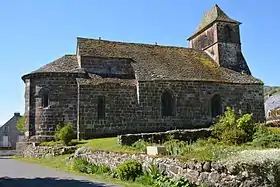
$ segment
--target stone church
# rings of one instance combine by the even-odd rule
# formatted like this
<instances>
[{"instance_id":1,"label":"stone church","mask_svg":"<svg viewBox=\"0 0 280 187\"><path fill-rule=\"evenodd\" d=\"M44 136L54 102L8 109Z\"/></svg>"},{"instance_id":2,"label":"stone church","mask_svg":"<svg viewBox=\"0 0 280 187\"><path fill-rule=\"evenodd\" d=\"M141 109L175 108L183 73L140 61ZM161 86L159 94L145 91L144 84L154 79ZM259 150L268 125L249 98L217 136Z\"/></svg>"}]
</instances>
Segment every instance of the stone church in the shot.
<instances>
[{"instance_id":1,"label":"stone church","mask_svg":"<svg viewBox=\"0 0 280 187\"><path fill-rule=\"evenodd\" d=\"M68 54L22 77L25 84L25 109L27 136L43 140L51 138L54 133L57 124L64 123L72 124L79 138L114 136L120 134L129 133L163 131L172 129L208 127L218 115L222 114L228 106L240 111L253 113L256 121L264 121L264 109L263 82L252 76L241 50L240 31L240 23L226 15L216 4L212 9L206 12L201 22L192 36L188 38L189 47L164 46L156 44L149 44L131 43L84 38L77 38L76 54Z\"/></svg>"}]
</instances>

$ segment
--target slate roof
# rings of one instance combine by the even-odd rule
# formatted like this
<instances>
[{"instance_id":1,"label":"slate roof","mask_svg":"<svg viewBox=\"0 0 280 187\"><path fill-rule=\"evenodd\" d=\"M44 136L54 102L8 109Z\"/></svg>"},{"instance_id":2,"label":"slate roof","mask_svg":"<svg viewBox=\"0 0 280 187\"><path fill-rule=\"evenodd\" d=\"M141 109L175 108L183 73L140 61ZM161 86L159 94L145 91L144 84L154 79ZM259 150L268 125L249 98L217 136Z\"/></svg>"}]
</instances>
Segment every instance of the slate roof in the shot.
<instances>
[{"instance_id":1,"label":"slate roof","mask_svg":"<svg viewBox=\"0 0 280 187\"><path fill-rule=\"evenodd\" d=\"M202 51L190 48L170 46L165 46L146 44L130 43L111 41L82 38L77 38L77 50L80 56L102 57L111 58L127 58L133 61L132 65L135 72L136 76L139 81L164 80L180 80L203 81L224 82L229 83L252 84L262 84L262 82L252 76L246 74L242 74L229 69L218 66L209 55ZM28 74L39 73L53 72L82 73L86 72L78 65L77 55L66 55Z\"/></svg>"},{"instance_id":2,"label":"slate roof","mask_svg":"<svg viewBox=\"0 0 280 187\"><path fill-rule=\"evenodd\" d=\"M77 83L78 81L79 85L95 85L93 86L104 84L102 85L106 84L108 85L113 84L114 86L129 87L135 87L137 83L138 82L134 79L128 79L110 78L103 78L100 76L93 74L89 74L89 78L77 78Z\"/></svg>"},{"instance_id":3,"label":"slate roof","mask_svg":"<svg viewBox=\"0 0 280 187\"><path fill-rule=\"evenodd\" d=\"M278 94L276 95L270 96L265 102L265 114L267 117L267 113L270 109L271 110L275 109L280 108L280 94Z\"/></svg>"},{"instance_id":4,"label":"slate roof","mask_svg":"<svg viewBox=\"0 0 280 187\"><path fill-rule=\"evenodd\" d=\"M194 32L193 36L197 34L201 31L202 31L214 22L217 21L229 22L234 23L241 24L240 22L235 20L231 18L216 4L215 6L205 13L200 23L197 28L195 34ZM191 36L190 38L192 38Z\"/></svg>"},{"instance_id":5,"label":"slate roof","mask_svg":"<svg viewBox=\"0 0 280 187\"><path fill-rule=\"evenodd\" d=\"M32 73L47 72L77 72L79 69L77 58L77 56L73 54L67 54L69 55L65 55L44 66L32 72Z\"/></svg>"},{"instance_id":6,"label":"slate roof","mask_svg":"<svg viewBox=\"0 0 280 187\"><path fill-rule=\"evenodd\" d=\"M204 52L190 48L145 44L129 43L83 38L77 38L77 48L80 56L85 56L123 58L129 58L136 62L132 64L139 81L160 80L188 80L211 81L219 82L238 83L244 84L251 83L263 84L260 80L246 74L242 74L222 67L218 67L211 57Z\"/></svg>"}]
</instances>

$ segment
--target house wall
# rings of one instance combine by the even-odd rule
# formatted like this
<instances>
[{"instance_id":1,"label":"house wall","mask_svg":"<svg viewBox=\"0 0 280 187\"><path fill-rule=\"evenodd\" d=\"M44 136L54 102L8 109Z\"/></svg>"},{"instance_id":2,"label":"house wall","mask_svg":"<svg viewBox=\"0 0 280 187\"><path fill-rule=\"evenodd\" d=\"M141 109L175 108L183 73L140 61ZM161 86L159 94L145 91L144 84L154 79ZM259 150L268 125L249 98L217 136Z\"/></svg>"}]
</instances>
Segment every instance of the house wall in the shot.
<instances>
[{"instance_id":1,"label":"house wall","mask_svg":"<svg viewBox=\"0 0 280 187\"><path fill-rule=\"evenodd\" d=\"M52 136L54 133L57 125L61 123L72 123L76 131L77 117L77 86L76 79L77 75L67 74L47 74L33 77L31 79L30 77L31 83L26 92L25 98L27 106L25 114L28 115L26 122L29 127L29 136L45 137ZM43 107L42 102L42 98L44 94L47 94L49 98L49 104L47 107Z\"/></svg>"},{"instance_id":2,"label":"house wall","mask_svg":"<svg viewBox=\"0 0 280 187\"><path fill-rule=\"evenodd\" d=\"M241 110L245 113L252 112L256 121L264 121L263 85L251 84L230 84L214 82L188 81L141 81L137 84L119 84L116 82L105 82L98 84L77 84L77 75L56 74L48 75L47 74L31 78L31 82L28 88L26 96L29 104L26 113L29 113L29 126L33 126L32 133L41 140L45 140L52 137L55 131L56 126L60 123L68 123L73 124L75 130L78 128L80 132L80 138L103 137L129 133L150 132L162 131L183 128L194 128L207 127L212 123L211 106L211 99L216 93L221 96L223 111L228 106L232 107L237 111ZM161 96L164 91L168 91L173 95L174 101L174 116L162 116L161 111ZM97 119L97 99L100 95L105 97L105 119ZM42 105L42 95L47 92L49 96L49 106L45 108Z\"/></svg>"},{"instance_id":3,"label":"house wall","mask_svg":"<svg viewBox=\"0 0 280 187\"><path fill-rule=\"evenodd\" d=\"M134 78L135 73L131 63L133 63L131 59L113 58L109 58L91 57L82 57L82 61L81 66L83 68L88 72L93 73L99 75L105 75L108 77L117 77L130 78Z\"/></svg>"},{"instance_id":4,"label":"house wall","mask_svg":"<svg viewBox=\"0 0 280 187\"><path fill-rule=\"evenodd\" d=\"M117 84L103 84L99 85L79 85L79 125L81 133L81 137L89 138L90 137L97 137L110 136L123 133L126 133L136 128L133 126L129 126L136 117L136 105L137 101L136 94L136 86L121 86ZM98 119L97 100L99 96L105 96L105 119Z\"/></svg>"},{"instance_id":5,"label":"house wall","mask_svg":"<svg viewBox=\"0 0 280 187\"><path fill-rule=\"evenodd\" d=\"M211 110L211 99L214 94L221 95L223 111L228 106L233 108L237 111L241 110L244 113L254 113L254 117L256 121L264 121L263 91L263 85L245 85L204 82L168 81L151 81L149 82L139 82L139 103L137 103L136 88L131 88L109 87L100 85L94 88L86 86L80 88L80 103L79 122L80 128L86 138L93 137L110 136L127 133L150 132L162 131L181 128L194 128L207 127L212 123ZM174 116L162 116L161 111L161 94L167 90L173 94L175 101L174 112ZM97 120L97 96L105 95L106 105L106 116L105 120Z\"/></svg>"},{"instance_id":6,"label":"house wall","mask_svg":"<svg viewBox=\"0 0 280 187\"><path fill-rule=\"evenodd\" d=\"M6 123L2 126L0 128L0 146L3 146L3 136L8 136L9 146L13 148L17 147L16 146L16 142L18 141L18 136L23 136L23 132L22 134L16 127L17 122L20 118L21 117L19 113L15 113L13 117Z\"/></svg>"}]
</instances>

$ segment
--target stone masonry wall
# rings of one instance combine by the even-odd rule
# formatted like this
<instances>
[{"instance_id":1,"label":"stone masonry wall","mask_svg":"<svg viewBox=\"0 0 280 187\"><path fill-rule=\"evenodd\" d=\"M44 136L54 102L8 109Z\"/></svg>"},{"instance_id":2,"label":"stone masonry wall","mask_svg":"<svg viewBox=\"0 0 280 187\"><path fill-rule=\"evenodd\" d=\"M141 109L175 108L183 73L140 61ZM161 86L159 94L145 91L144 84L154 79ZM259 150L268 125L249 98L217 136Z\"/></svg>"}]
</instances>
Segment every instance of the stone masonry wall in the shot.
<instances>
[{"instance_id":1,"label":"stone masonry wall","mask_svg":"<svg viewBox=\"0 0 280 187\"><path fill-rule=\"evenodd\" d=\"M57 74L44 74L36 76L30 77L30 84L26 92L25 98L26 102L26 114L27 118L26 122L30 128L28 133L30 137L34 135L41 138L45 137L48 139L54 134L57 124L62 123L69 123L73 125L76 130L77 118L77 86L76 79L78 76L74 74ZM43 107L42 102L43 94L47 94L49 99L49 104L47 107ZM28 87L28 82L26 84Z\"/></svg>"},{"instance_id":2,"label":"stone masonry wall","mask_svg":"<svg viewBox=\"0 0 280 187\"><path fill-rule=\"evenodd\" d=\"M194 160L185 162L181 161L176 158L166 157L155 157L144 154L137 154L119 153L103 151L92 151L86 148L80 148L75 153L73 157L76 158L82 158L87 160L93 164L103 164L107 165L111 168L115 168L119 164L123 163L127 160L132 159L138 160L142 164L144 169L148 171L152 164L156 165L161 170L171 178L184 177L193 183L198 184L206 184L210 187L263 187L261 186L270 187L276 186L278 174L271 169L278 166L276 163L272 161L251 163L243 162L236 163L236 164L225 162L198 161Z\"/></svg>"},{"instance_id":3,"label":"stone masonry wall","mask_svg":"<svg viewBox=\"0 0 280 187\"><path fill-rule=\"evenodd\" d=\"M216 42L217 38L217 35L215 31L216 31L215 27L211 27L207 29L202 33L196 37L191 40L190 43L190 47L195 49L202 50L205 48L209 47L211 45Z\"/></svg>"},{"instance_id":4,"label":"stone masonry wall","mask_svg":"<svg viewBox=\"0 0 280 187\"><path fill-rule=\"evenodd\" d=\"M88 72L93 73L99 75L110 77L114 77L131 78L135 78L134 71L134 70L131 64L133 60L128 59L114 58L86 57L82 57L81 67L85 69Z\"/></svg>"},{"instance_id":5,"label":"stone masonry wall","mask_svg":"<svg viewBox=\"0 0 280 187\"><path fill-rule=\"evenodd\" d=\"M21 157L30 158L37 158L52 157L60 155L69 154L70 154L74 153L77 148L76 146L61 146L57 147L45 146L39 146L39 145L35 143L25 142L18 142L16 146L16 155Z\"/></svg>"},{"instance_id":6,"label":"stone masonry wall","mask_svg":"<svg viewBox=\"0 0 280 187\"><path fill-rule=\"evenodd\" d=\"M169 139L167 138L171 135L176 139L183 141L191 141L191 142L195 141L200 138L207 138L211 136L211 131L212 130L204 128L206 129L200 128L202 129L196 129L178 130L174 130L163 132L148 133L132 134L127 134L118 136L118 140L121 145L131 145L141 139L147 142L156 143L163 143Z\"/></svg>"},{"instance_id":7,"label":"stone masonry wall","mask_svg":"<svg viewBox=\"0 0 280 187\"><path fill-rule=\"evenodd\" d=\"M79 106L79 119L80 131L84 133L85 138L95 137L114 136L114 135L127 133L126 129L133 129L133 126L129 126L136 117L136 87L130 87L108 84L101 84L103 85L87 86L80 86L79 93L79 99L80 97ZM99 96L104 96L105 100L105 119L98 119L97 100Z\"/></svg>"},{"instance_id":8,"label":"stone masonry wall","mask_svg":"<svg viewBox=\"0 0 280 187\"><path fill-rule=\"evenodd\" d=\"M150 82L139 82L139 104L137 101L137 91L135 86L121 87L123 86L115 86L111 84L103 84L92 86L84 85L80 87L79 120L80 130L84 133L86 138L93 137L115 136L121 134L134 133L157 132L178 129L187 129L208 127L212 123L211 106L211 99L216 94L221 96L223 111L228 107L232 107L237 111L241 110L244 113L254 113L254 117L256 121L264 121L263 92L262 85L248 85L230 84L211 82L158 81L152 81ZM173 116L162 116L161 111L161 95L166 90L172 92L175 103ZM97 96L105 96L105 101L106 105L105 109L106 113L105 119L101 120L97 119Z\"/></svg>"},{"instance_id":9,"label":"stone masonry wall","mask_svg":"<svg viewBox=\"0 0 280 187\"><path fill-rule=\"evenodd\" d=\"M242 54L241 48L240 37L239 25L234 23L220 22L216 22L210 27L199 34L190 40L190 47L192 48L206 51L208 55L209 55L217 62L219 66L227 68L239 72L244 72L248 74L252 74L251 73L248 66Z\"/></svg>"},{"instance_id":10,"label":"stone masonry wall","mask_svg":"<svg viewBox=\"0 0 280 187\"><path fill-rule=\"evenodd\" d=\"M30 78L31 83L25 83L29 89L26 90L26 104L30 104L26 109L26 114L29 113L26 122L29 122L29 133L40 137L46 137L46 140L53 135L57 124L62 123L69 123L73 124L75 130L78 121L81 138L86 138L110 136L114 136L122 134L135 133L155 132L179 129L187 129L208 127L212 124L211 105L211 99L216 94L221 96L223 111L228 106L245 113L249 112L254 114L255 121L264 121L263 92L263 85L251 84L230 84L214 82L188 81L148 81L125 85L114 83L105 83L89 85L80 85L78 90L77 80L76 82L77 75L73 74L57 74L49 75L48 74ZM162 116L161 97L166 90L173 95L174 105L174 116ZM105 101L105 119L97 119L97 98L104 95ZM42 96L45 92L49 95L49 106L45 108L42 107Z\"/></svg>"},{"instance_id":11,"label":"stone masonry wall","mask_svg":"<svg viewBox=\"0 0 280 187\"><path fill-rule=\"evenodd\" d=\"M156 81L154 82L139 82L139 100L140 102L137 109L137 118L134 122L135 131L140 132L154 132L178 129L198 128L207 127L212 123L211 112L211 100L214 95L217 94L221 96L223 111L228 107L232 107L238 111L240 110L244 113L251 112L249 113L254 113L254 117L256 121L264 121L263 90L263 85L250 85L228 84L212 82L185 82L181 81L165 82ZM172 93L175 99L174 116L168 116L166 117L161 115L161 94L166 90Z\"/></svg>"}]
</instances>

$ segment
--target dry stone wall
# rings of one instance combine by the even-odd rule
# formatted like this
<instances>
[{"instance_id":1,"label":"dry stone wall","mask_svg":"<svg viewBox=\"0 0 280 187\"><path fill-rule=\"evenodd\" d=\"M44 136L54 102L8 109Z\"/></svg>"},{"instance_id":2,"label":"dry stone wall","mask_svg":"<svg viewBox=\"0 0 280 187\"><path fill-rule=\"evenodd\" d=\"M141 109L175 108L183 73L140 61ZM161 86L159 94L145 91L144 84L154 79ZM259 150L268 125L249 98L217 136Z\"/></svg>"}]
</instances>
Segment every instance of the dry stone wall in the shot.
<instances>
[{"instance_id":1,"label":"dry stone wall","mask_svg":"<svg viewBox=\"0 0 280 187\"><path fill-rule=\"evenodd\" d=\"M52 157L60 155L69 154L70 154L74 153L77 148L76 146L59 146L55 147L49 146L39 146L38 144L29 142L18 142L17 144L16 151L16 155L21 157L32 158L37 158Z\"/></svg>"},{"instance_id":2,"label":"dry stone wall","mask_svg":"<svg viewBox=\"0 0 280 187\"><path fill-rule=\"evenodd\" d=\"M238 162L233 164L225 162L198 161L194 160L186 162L182 162L176 158L162 157L154 157L143 154L134 154L99 151L92 151L88 148L79 148L71 158L82 158L87 160L93 164L103 164L107 165L111 168L115 168L119 164L130 159L135 159L142 163L144 169L148 170L151 165L154 164L167 175L172 178L180 177L184 177L193 183L200 184L206 184L210 187L272 187L277 186L280 184L278 180L279 176L275 168L279 169L279 162L275 162L274 160L268 160L265 162L248 163L244 162Z\"/></svg>"},{"instance_id":3,"label":"dry stone wall","mask_svg":"<svg viewBox=\"0 0 280 187\"><path fill-rule=\"evenodd\" d=\"M211 129L207 128L203 128L199 129L192 129L178 130L174 130L163 132L148 133L132 134L127 134L118 136L118 140L121 145L131 145L140 139L151 143L164 143L167 139L168 141L169 136L173 136L174 139L177 139L183 141L187 141L191 142L195 141L200 138L207 138L211 136Z\"/></svg>"}]
</instances>

